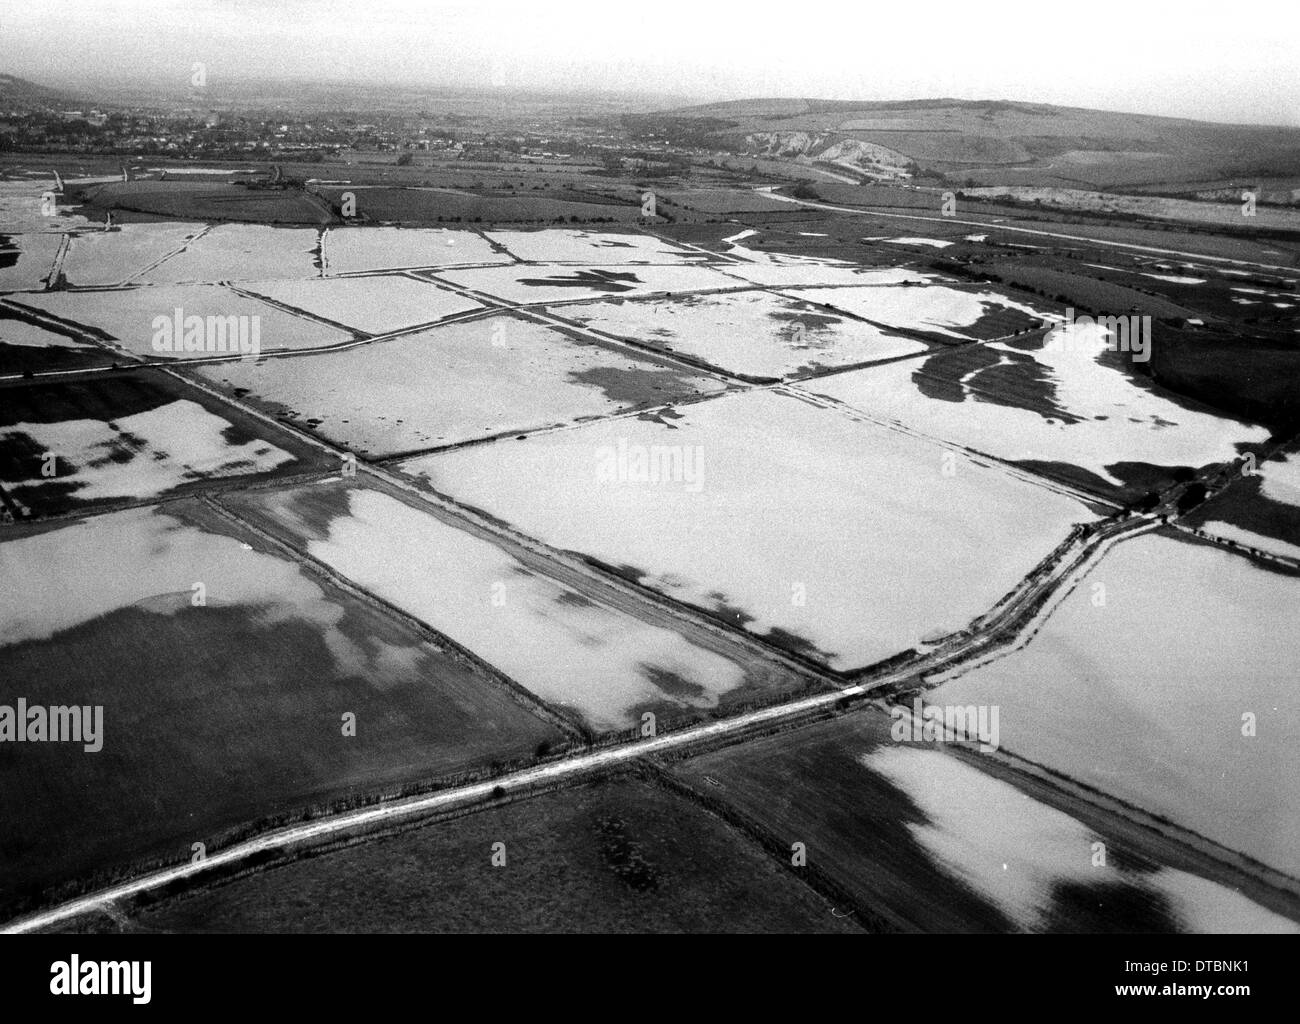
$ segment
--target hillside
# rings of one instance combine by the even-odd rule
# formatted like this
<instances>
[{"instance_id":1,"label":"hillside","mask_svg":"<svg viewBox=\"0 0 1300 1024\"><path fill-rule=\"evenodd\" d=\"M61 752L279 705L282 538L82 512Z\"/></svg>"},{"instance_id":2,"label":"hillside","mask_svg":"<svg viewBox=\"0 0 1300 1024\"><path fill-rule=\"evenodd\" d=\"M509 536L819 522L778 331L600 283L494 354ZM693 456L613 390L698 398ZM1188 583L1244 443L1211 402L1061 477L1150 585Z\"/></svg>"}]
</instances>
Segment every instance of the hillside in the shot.
<instances>
[{"instance_id":1,"label":"hillside","mask_svg":"<svg viewBox=\"0 0 1300 1024\"><path fill-rule=\"evenodd\" d=\"M71 100L70 95L61 91L43 86L7 73L0 73L0 105L7 106L56 104Z\"/></svg>"},{"instance_id":2,"label":"hillside","mask_svg":"<svg viewBox=\"0 0 1300 1024\"><path fill-rule=\"evenodd\" d=\"M881 179L897 177L897 169L913 162L921 168L985 184L1126 186L1241 176L1284 178L1300 174L1300 128L1219 124L1184 119L1016 102L943 99L893 102L860 102L795 99L758 99L723 102L653 114L655 121L698 137L699 123L708 124L706 142L720 149L755 155L778 155L846 168L844 153L850 151L864 176Z\"/></svg>"}]
</instances>

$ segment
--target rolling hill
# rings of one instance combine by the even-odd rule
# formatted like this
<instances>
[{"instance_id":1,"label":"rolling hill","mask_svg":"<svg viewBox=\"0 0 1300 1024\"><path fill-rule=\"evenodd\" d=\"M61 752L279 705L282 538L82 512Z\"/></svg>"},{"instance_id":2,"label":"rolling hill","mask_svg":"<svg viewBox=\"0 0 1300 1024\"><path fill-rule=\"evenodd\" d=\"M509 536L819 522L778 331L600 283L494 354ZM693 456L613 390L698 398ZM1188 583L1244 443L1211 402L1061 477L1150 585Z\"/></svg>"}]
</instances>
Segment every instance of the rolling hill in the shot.
<instances>
[{"instance_id":1,"label":"rolling hill","mask_svg":"<svg viewBox=\"0 0 1300 1024\"><path fill-rule=\"evenodd\" d=\"M909 164L980 184L1007 184L1109 187L1241 177L1280 179L1300 176L1300 128L1209 123L1185 119L1016 102L943 99L890 102L827 101L804 99L756 99L724 102L667 111L651 116L656 123L720 149L746 154L787 157L856 170L864 177L888 180Z\"/></svg>"},{"instance_id":2,"label":"rolling hill","mask_svg":"<svg viewBox=\"0 0 1300 1024\"><path fill-rule=\"evenodd\" d=\"M43 86L7 73L0 73L0 107L10 108L28 106L37 106L66 103L72 100L71 94Z\"/></svg>"}]
</instances>

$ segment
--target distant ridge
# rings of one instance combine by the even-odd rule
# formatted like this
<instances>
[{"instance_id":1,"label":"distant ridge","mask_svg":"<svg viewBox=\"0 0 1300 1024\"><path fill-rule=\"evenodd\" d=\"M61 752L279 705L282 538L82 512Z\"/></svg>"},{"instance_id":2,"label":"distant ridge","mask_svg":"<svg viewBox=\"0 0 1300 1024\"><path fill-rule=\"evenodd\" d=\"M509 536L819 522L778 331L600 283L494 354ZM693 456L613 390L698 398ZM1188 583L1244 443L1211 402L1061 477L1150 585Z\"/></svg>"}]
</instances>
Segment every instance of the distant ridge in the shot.
<instances>
[{"instance_id":1,"label":"distant ridge","mask_svg":"<svg viewBox=\"0 0 1300 1024\"><path fill-rule=\"evenodd\" d=\"M1289 178L1300 174L1300 127L1216 123L1182 118L1015 101L942 98L898 101L839 101L798 98L754 98L675 108L652 115L664 137L688 140L692 145L750 156L792 159L875 180L893 180L918 172L973 184L1019 184L1065 187L1116 187L1195 180L1229 182Z\"/></svg>"},{"instance_id":2,"label":"distant ridge","mask_svg":"<svg viewBox=\"0 0 1300 1024\"><path fill-rule=\"evenodd\" d=\"M664 109L660 114L687 117L754 117L758 118L795 117L802 115L848 114L855 112L877 113L892 111L916 112L946 110L960 110L992 114L1017 113L1045 116L1062 115L1085 115L1097 119L1115 118L1124 120L1264 131L1275 129L1300 132L1298 128L1207 121L1188 118L998 99L969 100L946 97L906 100L886 100L866 101L799 98L758 97Z\"/></svg>"},{"instance_id":3,"label":"distant ridge","mask_svg":"<svg viewBox=\"0 0 1300 1024\"><path fill-rule=\"evenodd\" d=\"M59 103L68 102L73 99L70 94L37 84L25 79L5 73L0 73L0 103L24 102L29 103Z\"/></svg>"}]
</instances>

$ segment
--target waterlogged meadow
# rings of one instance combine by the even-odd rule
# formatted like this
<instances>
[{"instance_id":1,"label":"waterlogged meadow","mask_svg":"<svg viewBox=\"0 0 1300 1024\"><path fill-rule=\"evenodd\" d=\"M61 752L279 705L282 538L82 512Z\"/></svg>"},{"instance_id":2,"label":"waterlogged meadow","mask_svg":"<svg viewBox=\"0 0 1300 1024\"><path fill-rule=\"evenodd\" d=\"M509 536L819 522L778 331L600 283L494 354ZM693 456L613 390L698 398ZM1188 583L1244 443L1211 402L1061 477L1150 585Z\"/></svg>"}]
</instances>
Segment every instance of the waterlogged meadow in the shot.
<instances>
[{"instance_id":1,"label":"waterlogged meadow","mask_svg":"<svg viewBox=\"0 0 1300 1024\"><path fill-rule=\"evenodd\" d=\"M835 314L803 302L762 291L751 291L699 296L683 296L670 300L612 300L557 308L557 314L584 327L698 361L736 375L758 380L776 380L835 368L872 363L928 351L927 344L862 321Z\"/></svg>"},{"instance_id":2,"label":"waterlogged meadow","mask_svg":"<svg viewBox=\"0 0 1300 1024\"><path fill-rule=\"evenodd\" d=\"M45 384L4 388L7 401L0 414L0 483L11 501L35 514L57 513L96 503L147 499L217 481L311 468L321 456L305 450L299 441L251 422L248 418L181 389L166 378L145 373L97 378L64 386Z\"/></svg>"},{"instance_id":3,"label":"waterlogged meadow","mask_svg":"<svg viewBox=\"0 0 1300 1024\"><path fill-rule=\"evenodd\" d=\"M1033 307L1016 301L997 291L964 289L931 282L923 286L885 285L867 288L811 288L791 289L790 294L804 301L837 309L868 321L897 329L914 331L941 341L951 339L961 340L1012 335L1039 326L1045 315Z\"/></svg>"},{"instance_id":4,"label":"waterlogged meadow","mask_svg":"<svg viewBox=\"0 0 1300 1024\"><path fill-rule=\"evenodd\" d=\"M1031 800L1013 786L982 773L959 760L932 749L880 748L861 757L862 768L879 774L908 796L925 820L908 826L916 842L946 871L999 908L1017 931L1079 930L1089 910L1106 903L1148 905L1152 919L1172 931L1199 933L1300 933L1300 923L1265 908L1228 887L1184 870L1164 866L1133 871L1125 860L1107 856L1099 833L1067 814ZM1119 912L1116 923L1132 927Z\"/></svg>"},{"instance_id":5,"label":"waterlogged meadow","mask_svg":"<svg viewBox=\"0 0 1300 1024\"><path fill-rule=\"evenodd\" d=\"M62 244L62 238L55 234L35 234L9 235L0 233L0 291L38 291L44 288L53 276L55 258Z\"/></svg>"},{"instance_id":6,"label":"waterlogged meadow","mask_svg":"<svg viewBox=\"0 0 1300 1024\"><path fill-rule=\"evenodd\" d=\"M36 177L24 177L0 180L0 235L34 234L81 230L89 226L87 219L68 208L53 190L53 179L48 175Z\"/></svg>"},{"instance_id":7,"label":"waterlogged meadow","mask_svg":"<svg viewBox=\"0 0 1300 1024\"><path fill-rule=\"evenodd\" d=\"M1300 721L1294 713L1294 667L1300 654L1295 626L1300 577L1206 543L1150 534L1122 542L1110 551L1052 613L1027 646L956 676L933 692L940 704L994 703L1001 705L1001 743L1006 749L1129 802L1284 872L1300 874L1300 795L1293 781L1300 773Z\"/></svg>"},{"instance_id":8,"label":"waterlogged meadow","mask_svg":"<svg viewBox=\"0 0 1300 1024\"><path fill-rule=\"evenodd\" d=\"M1068 535L1073 524L1095 518L1084 505L957 454L788 395L759 390L488 446L478 446L411 460L402 468L460 502L479 508L556 548L579 551L641 584L718 616L781 646L843 671L868 665L911 647L936 630L955 631L989 608ZM637 456L622 474L601 472L620 445ZM688 451L695 480L686 477Z\"/></svg>"},{"instance_id":9,"label":"waterlogged meadow","mask_svg":"<svg viewBox=\"0 0 1300 1024\"><path fill-rule=\"evenodd\" d=\"M481 308L480 303L424 281L400 275L389 276L295 280L250 281L244 287L249 291L324 320L368 334L379 335L436 322L452 316Z\"/></svg>"},{"instance_id":10,"label":"waterlogged meadow","mask_svg":"<svg viewBox=\"0 0 1300 1024\"><path fill-rule=\"evenodd\" d=\"M61 268L68 286L108 286L124 284L131 281L186 245L205 229L205 225L198 223L159 222L140 224L125 224L108 231L87 231L71 236L68 250L64 257Z\"/></svg>"},{"instance_id":11,"label":"waterlogged meadow","mask_svg":"<svg viewBox=\"0 0 1300 1024\"><path fill-rule=\"evenodd\" d=\"M510 256L500 252L480 234L470 231L376 226L360 228L329 228L322 235L322 260L324 275L330 276L396 269L440 267L462 265L513 263Z\"/></svg>"},{"instance_id":12,"label":"waterlogged meadow","mask_svg":"<svg viewBox=\"0 0 1300 1024\"><path fill-rule=\"evenodd\" d=\"M1126 353L1112 351L1106 331L1094 324L1059 327L1042 340L984 344L952 352L940 351L924 359L838 375L806 385L808 389L880 419L1005 460L1036 467L1105 495L1127 496L1168 479L1176 466L1197 467L1234 460L1248 447L1268 440L1269 430L1210 412L1168 393L1134 375Z\"/></svg>"},{"instance_id":13,"label":"waterlogged meadow","mask_svg":"<svg viewBox=\"0 0 1300 1024\"><path fill-rule=\"evenodd\" d=\"M531 265L519 264L512 266L440 271L437 278L509 303L535 305L614 296L644 295L657 292L724 290L743 286L734 278L710 266L680 265L633 265L629 266L546 264Z\"/></svg>"},{"instance_id":14,"label":"waterlogged meadow","mask_svg":"<svg viewBox=\"0 0 1300 1024\"><path fill-rule=\"evenodd\" d=\"M204 379L235 391L262 408L290 418L365 456L382 456L452 445L507 433L538 429L680 398L722 391L724 383L615 348L569 338L547 326L502 315L465 324L451 324L371 345L305 359L221 363L198 371Z\"/></svg>"},{"instance_id":15,"label":"waterlogged meadow","mask_svg":"<svg viewBox=\"0 0 1300 1024\"><path fill-rule=\"evenodd\" d=\"M284 228L255 224L219 224L210 227L166 259L138 275L139 280L154 284L165 284L232 281L254 281L270 277L294 279L319 276L319 233L316 229Z\"/></svg>"},{"instance_id":16,"label":"waterlogged meadow","mask_svg":"<svg viewBox=\"0 0 1300 1024\"><path fill-rule=\"evenodd\" d=\"M866 267L811 260L741 263L719 267L730 277L765 287L790 288L829 286L860 286L927 285L940 280L936 275L903 268Z\"/></svg>"},{"instance_id":17,"label":"waterlogged meadow","mask_svg":"<svg viewBox=\"0 0 1300 1024\"><path fill-rule=\"evenodd\" d=\"M294 459L292 455L261 439L230 445L223 435L231 424L192 401L180 399L143 412L121 417L110 424L98 419L68 420L50 423L19 422L0 429L0 447L23 442L51 455L49 474L5 480L8 490L20 499L53 483L78 502L157 496L195 478L215 479L236 474L266 472Z\"/></svg>"},{"instance_id":18,"label":"waterlogged meadow","mask_svg":"<svg viewBox=\"0 0 1300 1024\"><path fill-rule=\"evenodd\" d=\"M666 720L717 709L725 694L768 685L769 674L727 657L707 635L691 629L691 639L663 622L648 622L545 574L535 562L525 563L485 537L466 531L379 489L319 486L245 499L240 504L318 560L451 638L550 704L567 709L596 732L641 726L641 714L648 709Z\"/></svg>"},{"instance_id":19,"label":"waterlogged meadow","mask_svg":"<svg viewBox=\"0 0 1300 1024\"><path fill-rule=\"evenodd\" d=\"M23 307L41 312L107 339L116 348L147 360L224 355L235 357L252 354L251 339L257 338L257 353L334 345L350 340L354 335L337 327L290 313L266 302L217 284L134 287L117 290L24 294L16 299ZM238 339L242 333L251 343L241 348ZM201 329L192 325L194 316L202 321Z\"/></svg>"},{"instance_id":20,"label":"waterlogged meadow","mask_svg":"<svg viewBox=\"0 0 1300 1024\"><path fill-rule=\"evenodd\" d=\"M22 373L110 364L113 355L72 328L61 328L48 321L39 324L35 318L10 306L0 306L0 376Z\"/></svg>"},{"instance_id":21,"label":"waterlogged meadow","mask_svg":"<svg viewBox=\"0 0 1300 1024\"><path fill-rule=\"evenodd\" d=\"M518 260L531 263L570 263L584 265L627 264L666 264L695 262L709 258L708 254L681 247L648 234L625 232L597 232L581 230L550 229L538 231L492 230L485 232L486 237L506 250Z\"/></svg>"}]
</instances>

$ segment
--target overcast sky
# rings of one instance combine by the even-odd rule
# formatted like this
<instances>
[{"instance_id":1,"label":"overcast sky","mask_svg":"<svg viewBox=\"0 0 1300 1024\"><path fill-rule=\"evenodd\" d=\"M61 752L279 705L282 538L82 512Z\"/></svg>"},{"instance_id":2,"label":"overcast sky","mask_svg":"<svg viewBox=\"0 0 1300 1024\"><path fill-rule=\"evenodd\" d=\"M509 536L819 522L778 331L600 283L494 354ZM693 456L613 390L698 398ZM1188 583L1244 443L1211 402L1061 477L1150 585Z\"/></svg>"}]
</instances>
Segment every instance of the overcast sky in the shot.
<instances>
[{"instance_id":1,"label":"overcast sky","mask_svg":"<svg viewBox=\"0 0 1300 1024\"><path fill-rule=\"evenodd\" d=\"M705 100L759 96L804 96L840 99L898 99L942 96L1023 100L1229 121L1300 125L1300 4L1293 0L1240 4L1123 0L963 3L860 0L826 3L711 0L629 0L472 3L402 0L0 0L0 70L49 85L80 84L146 75L186 83L194 61L205 62L212 87L223 77L349 80L423 85L654 92Z\"/></svg>"}]
</instances>

